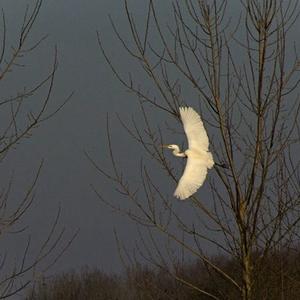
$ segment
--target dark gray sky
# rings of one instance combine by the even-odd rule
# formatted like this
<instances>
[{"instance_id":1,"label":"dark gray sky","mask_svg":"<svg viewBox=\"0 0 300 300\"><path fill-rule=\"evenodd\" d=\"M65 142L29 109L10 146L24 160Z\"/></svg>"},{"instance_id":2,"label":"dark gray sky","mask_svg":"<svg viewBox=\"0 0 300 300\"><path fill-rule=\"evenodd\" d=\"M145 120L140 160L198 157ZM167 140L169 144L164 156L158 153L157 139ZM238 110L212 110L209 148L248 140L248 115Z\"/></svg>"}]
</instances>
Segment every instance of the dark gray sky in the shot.
<instances>
[{"instance_id":1,"label":"dark gray sky","mask_svg":"<svg viewBox=\"0 0 300 300\"><path fill-rule=\"evenodd\" d=\"M118 257L113 231L115 227L127 244L132 246L137 236L131 223L125 218L111 212L98 201L89 184L96 185L105 196L117 197L108 182L98 175L84 155L84 150L90 153L101 166L109 168L105 135L106 112L112 115L117 111L127 120L137 109L132 95L128 94L120 84L116 81L104 60L97 45L96 30L100 31L105 47L118 68L125 74L129 69L134 73L139 74L123 54L113 34L108 18L108 13L112 16L126 36L126 22L122 0L77 0L45 1L32 32L32 40L40 37L45 34L49 34L47 41L23 61L28 64L28 68L12 76L5 87L5 91L14 91L16 83L19 87L36 83L51 67L54 45L58 47L59 66L53 91L51 108L60 103L70 92L75 91L73 98L59 114L35 130L32 138L22 142L7 158L2 167L5 172L15 170L15 185L14 192L16 198L26 189L40 161L44 158L45 162L37 190L36 200L31 210L24 219L24 223L29 223L28 233L31 232L34 239L33 247L43 240L60 204L62 209L60 225L67 228L66 238L80 227L80 233L68 251L52 270L56 272L78 268L85 265L96 266L106 271L119 271L121 264ZM136 158L141 156L141 149L133 146L118 126L112 126L112 132L120 147L119 153L125 168L137 166ZM25 6L18 1L1 1L7 18L7 33L12 44L24 11ZM128 4L140 19L144 18L146 1L132 0ZM171 15L169 8L170 1L156 1L161 20L167 20ZM24 244L24 239L13 238L7 249L17 250ZM128 175L134 180L135 175L129 171ZM174 185L165 189L171 193ZM180 207L184 210L189 213L188 208Z\"/></svg>"},{"instance_id":2,"label":"dark gray sky","mask_svg":"<svg viewBox=\"0 0 300 300\"><path fill-rule=\"evenodd\" d=\"M108 19L108 14L112 15L122 29L126 23L123 11L123 1L97 0L86 1L80 0L66 0L64 1L44 1L42 8L31 34L31 40L34 41L45 34L49 34L49 38L23 61L28 67L13 72L3 84L8 94L13 94L17 87L31 86L47 74L53 60L54 46L57 45L59 64L50 109L61 103L68 94L75 91L73 98L59 114L35 130L32 138L24 141L10 154L2 165L5 174L14 170L15 174L15 186L12 194L13 202L20 197L30 183L41 160L46 159L38 186L36 199L30 211L22 221L29 225L27 233L31 233L33 240L32 247L37 247L46 235L60 205L62 209L60 225L67 228L66 239L80 227L80 233L68 251L52 270L56 272L78 268L85 265L96 266L106 271L119 271L121 267L112 230L116 228L128 243L136 238L132 227L127 219L111 212L99 202L89 184L96 185L103 194L110 195L111 187L95 171L84 155L84 150L88 151L103 167L108 167L105 133L106 113L122 112L128 119L136 107L128 101L128 95L115 79L105 62L97 45L96 30L100 31L110 55L121 70L125 71L133 66L119 54L119 46L112 37L112 29ZM13 44L25 10L25 3L33 3L29 1L19 2L3 0L2 4L6 15L8 43ZM24 236L14 237L6 244L12 258L24 244ZM135 12L142 17L145 13L144 1L128 1ZM131 145L126 143L127 139L123 134L116 136L125 153ZM134 158L139 150L132 148L133 154L125 158L128 165L135 164ZM114 134L120 130L113 128ZM164 13L164 4L160 13Z\"/></svg>"}]
</instances>

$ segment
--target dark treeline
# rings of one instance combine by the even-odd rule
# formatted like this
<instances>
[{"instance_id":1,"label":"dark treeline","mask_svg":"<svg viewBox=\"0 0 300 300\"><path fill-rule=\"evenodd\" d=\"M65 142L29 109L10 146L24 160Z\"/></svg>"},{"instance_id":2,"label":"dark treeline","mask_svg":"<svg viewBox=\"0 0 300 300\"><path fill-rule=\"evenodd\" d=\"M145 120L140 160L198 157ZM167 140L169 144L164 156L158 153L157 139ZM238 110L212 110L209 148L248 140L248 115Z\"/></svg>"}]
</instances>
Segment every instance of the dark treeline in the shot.
<instances>
[{"instance_id":1,"label":"dark treeline","mask_svg":"<svg viewBox=\"0 0 300 300\"><path fill-rule=\"evenodd\" d=\"M28 292L26 300L54 300L99 299L132 300L145 299L174 300L213 299L188 287L188 283L192 283L201 289L217 295L215 299L226 299L231 300L240 299L239 292L233 289L231 285L218 274L201 261L197 261L193 263L178 264L176 271L172 276L163 269L156 269L138 264L127 269L123 275L108 275L97 269L84 268L79 272L71 272L38 281L32 289ZM300 251L298 247L298 250L284 250L280 252L274 253L267 258L263 267L259 264L260 268L255 270L255 299L299 299L300 291ZM241 279L241 267L238 261L230 260L225 257L216 257L212 259L239 283ZM261 259L262 254L253 254L257 262ZM173 275L178 274L179 281Z\"/></svg>"}]
</instances>

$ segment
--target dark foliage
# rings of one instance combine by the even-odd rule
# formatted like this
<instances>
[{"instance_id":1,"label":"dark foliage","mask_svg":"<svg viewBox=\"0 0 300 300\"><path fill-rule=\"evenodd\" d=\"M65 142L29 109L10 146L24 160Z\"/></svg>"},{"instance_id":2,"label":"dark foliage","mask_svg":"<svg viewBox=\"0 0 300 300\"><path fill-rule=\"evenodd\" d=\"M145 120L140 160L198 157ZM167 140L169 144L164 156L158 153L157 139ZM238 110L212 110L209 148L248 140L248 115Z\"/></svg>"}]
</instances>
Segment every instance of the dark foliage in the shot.
<instances>
[{"instance_id":1,"label":"dark foliage","mask_svg":"<svg viewBox=\"0 0 300 300\"><path fill-rule=\"evenodd\" d=\"M71 272L56 276L52 278L39 281L31 290L25 300L52 300L56 299L67 300L79 300L84 299L97 300L108 299L123 300L127 299L136 300L148 299L163 300L204 300L212 298L197 292L183 283L179 283L176 279L163 270L159 270L137 264L137 265L126 270L124 276L116 275L109 275L97 270L84 269L79 272ZM254 270L256 280L255 283L256 299L296 299L300 293L300 250L289 250L274 253L264 260L266 263L258 269ZM235 300L241 299L237 291L233 289L229 283L217 273L200 261L178 267L176 274L181 278L207 291L217 295L218 299ZM230 260L224 257L216 257L212 259L217 263L237 281L241 281L241 264L237 261ZM261 260L261 254L252 254L256 261Z\"/></svg>"}]
</instances>

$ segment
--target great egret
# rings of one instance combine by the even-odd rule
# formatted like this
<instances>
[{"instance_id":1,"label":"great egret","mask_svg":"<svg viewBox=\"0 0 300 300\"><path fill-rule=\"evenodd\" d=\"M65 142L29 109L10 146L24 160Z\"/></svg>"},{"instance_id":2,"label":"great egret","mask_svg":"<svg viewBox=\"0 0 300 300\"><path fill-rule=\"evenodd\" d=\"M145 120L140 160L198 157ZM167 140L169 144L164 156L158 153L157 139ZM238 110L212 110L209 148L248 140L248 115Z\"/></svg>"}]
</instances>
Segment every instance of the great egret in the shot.
<instances>
[{"instance_id":1,"label":"great egret","mask_svg":"<svg viewBox=\"0 0 300 300\"><path fill-rule=\"evenodd\" d=\"M207 169L211 169L213 167L214 163L212 155L208 150L209 140L201 119L198 113L192 107L180 107L179 110L184 129L188 142L188 149L182 152L180 150L179 146L174 144L164 145L165 148L172 149L175 156L182 157L187 157L187 161L185 169L176 189L174 193L174 196L182 200L186 199L195 193L205 180L207 173Z\"/></svg>"}]
</instances>

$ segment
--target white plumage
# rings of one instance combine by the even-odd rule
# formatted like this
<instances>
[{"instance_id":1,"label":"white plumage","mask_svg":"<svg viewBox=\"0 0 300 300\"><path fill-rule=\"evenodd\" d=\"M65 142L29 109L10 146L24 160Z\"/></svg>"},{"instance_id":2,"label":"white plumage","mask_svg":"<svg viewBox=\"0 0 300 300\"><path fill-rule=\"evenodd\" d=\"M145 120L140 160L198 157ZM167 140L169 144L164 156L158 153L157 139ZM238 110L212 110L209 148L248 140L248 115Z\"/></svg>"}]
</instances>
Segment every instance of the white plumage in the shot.
<instances>
[{"instance_id":1,"label":"white plumage","mask_svg":"<svg viewBox=\"0 0 300 300\"><path fill-rule=\"evenodd\" d=\"M179 110L185 133L186 133L189 148L185 152L180 152L179 146L172 144L165 147L172 149L175 156L183 157L187 157L187 161L185 169L176 189L174 193L174 196L182 200L186 199L195 193L203 183L207 174L207 169L211 169L213 167L214 163L212 155L208 150L209 140L201 119L198 113L192 107L180 107Z\"/></svg>"}]
</instances>

